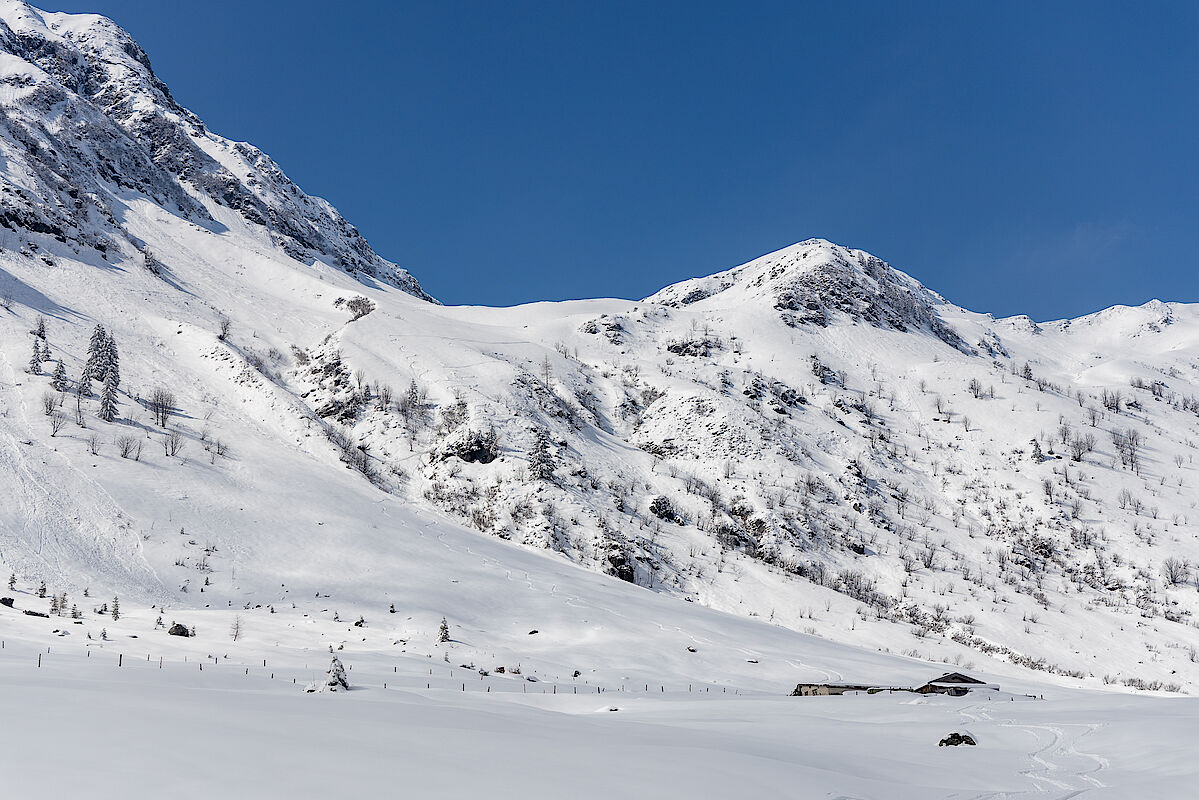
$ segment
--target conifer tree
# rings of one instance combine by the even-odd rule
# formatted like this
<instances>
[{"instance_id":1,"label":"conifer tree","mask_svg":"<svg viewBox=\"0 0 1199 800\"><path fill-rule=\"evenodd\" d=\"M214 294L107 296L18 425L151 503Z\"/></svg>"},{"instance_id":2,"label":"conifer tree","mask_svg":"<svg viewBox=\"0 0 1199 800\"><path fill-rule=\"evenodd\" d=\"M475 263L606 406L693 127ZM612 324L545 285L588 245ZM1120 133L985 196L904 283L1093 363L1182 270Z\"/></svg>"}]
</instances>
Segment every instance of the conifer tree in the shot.
<instances>
[{"instance_id":1,"label":"conifer tree","mask_svg":"<svg viewBox=\"0 0 1199 800\"><path fill-rule=\"evenodd\" d=\"M32 355L30 359L28 367L30 374L37 375L43 374L41 365L42 361L40 344L39 340L35 339L33 345Z\"/></svg>"},{"instance_id":2,"label":"conifer tree","mask_svg":"<svg viewBox=\"0 0 1199 800\"><path fill-rule=\"evenodd\" d=\"M538 428L534 434L535 438L533 447L529 453L528 459L530 476L537 480L552 480L555 464L549 448L550 444L548 435L544 429Z\"/></svg>"},{"instance_id":3,"label":"conifer tree","mask_svg":"<svg viewBox=\"0 0 1199 800\"><path fill-rule=\"evenodd\" d=\"M111 615L114 621L119 620L120 615L119 608L119 601L118 597L114 596L114 598L111 611Z\"/></svg>"},{"instance_id":4,"label":"conifer tree","mask_svg":"<svg viewBox=\"0 0 1199 800\"><path fill-rule=\"evenodd\" d=\"M59 360L53 373L51 381L51 386L58 392L65 392L68 386L68 380L65 368L62 361Z\"/></svg>"},{"instance_id":5,"label":"conifer tree","mask_svg":"<svg viewBox=\"0 0 1199 800\"><path fill-rule=\"evenodd\" d=\"M8 583L8 589L11 591L15 590L16 581L16 577L15 573L11 573Z\"/></svg>"},{"instance_id":6,"label":"conifer tree","mask_svg":"<svg viewBox=\"0 0 1199 800\"><path fill-rule=\"evenodd\" d=\"M115 339L110 333L106 339L104 357L104 361L106 370L104 378L105 382L110 379L113 381L114 389L119 386L120 382L119 367L119 356Z\"/></svg>"},{"instance_id":7,"label":"conifer tree","mask_svg":"<svg viewBox=\"0 0 1199 800\"><path fill-rule=\"evenodd\" d=\"M110 372L104 384L101 394L98 414L99 418L106 422L111 422L116 418L117 412L117 400L115 372Z\"/></svg>"},{"instance_id":8,"label":"conifer tree","mask_svg":"<svg viewBox=\"0 0 1199 800\"><path fill-rule=\"evenodd\" d=\"M105 362L107 354L107 342L108 336L105 328L101 325L97 324L94 329L87 350L88 355L84 371L88 378L103 381L106 376Z\"/></svg>"},{"instance_id":9,"label":"conifer tree","mask_svg":"<svg viewBox=\"0 0 1199 800\"><path fill-rule=\"evenodd\" d=\"M40 598L45 598L47 593L45 581L43 579L40 583L37 595Z\"/></svg>"},{"instance_id":10,"label":"conifer tree","mask_svg":"<svg viewBox=\"0 0 1199 800\"><path fill-rule=\"evenodd\" d=\"M443 615L439 630L438 643L448 643L450 640L450 632L446 618Z\"/></svg>"},{"instance_id":11,"label":"conifer tree","mask_svg":"<svg viewBox=\"0 0 1199 800\"><path fill-rule=\"evenodd\" d=\"M38 316L37 323L35 330L32 332L34 336L44 341L46 339L45 322L44 317Z\"/></svg>"}]
</instances>

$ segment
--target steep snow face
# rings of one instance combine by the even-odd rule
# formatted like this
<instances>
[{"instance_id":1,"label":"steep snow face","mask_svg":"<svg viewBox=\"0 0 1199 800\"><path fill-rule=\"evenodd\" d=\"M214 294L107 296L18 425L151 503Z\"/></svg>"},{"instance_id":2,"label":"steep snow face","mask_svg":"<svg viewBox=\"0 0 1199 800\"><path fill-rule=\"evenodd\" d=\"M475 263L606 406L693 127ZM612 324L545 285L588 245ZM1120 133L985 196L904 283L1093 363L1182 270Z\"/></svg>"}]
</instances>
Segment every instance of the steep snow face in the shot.
<instances>
[{"instance_id":1,"label":"steep snow face","mask_svg":"<svg viewBox=\"0 0 1199 800\"><path fill-rule=\"evenodd\" d=\"M781 320L789 326L816 325L824 328L837 316L899 331L925 329L956 348L966 349L965 343L937 314L936 307L945 304L945 300L910 277L868 253L843 247L821 239L811 239L759 258L744 265L707 277L697 278L670 286L645 300L673 307L693 306L707 310L726 309L768 302L778 313Z\"/></svg>"},{"instance_id":2,"label":"steep snow face","mask_svg":"<svg viewBox=\"0 0 1199 800\"><path fill-rule=\"evenodd\" d=\"M145 53L127 33L104 17L40 12L21 0L5 0L0 7L0 152L7 162L0 194L0 223L11 230L33 230L96 252L99 257L115 263L144 252L147 245L124 226L126 194L138 194L216 233L227 231L227 222L216 222L214 206L234 210L249 236L305 264L318 259L365 280L376 280L429 300L411 275L376 255L360 234L325 201L305 195L265 154L249 144L232 142L210 132L196 116L178 104L155 74Z\"/></svg>"}]
</instances>

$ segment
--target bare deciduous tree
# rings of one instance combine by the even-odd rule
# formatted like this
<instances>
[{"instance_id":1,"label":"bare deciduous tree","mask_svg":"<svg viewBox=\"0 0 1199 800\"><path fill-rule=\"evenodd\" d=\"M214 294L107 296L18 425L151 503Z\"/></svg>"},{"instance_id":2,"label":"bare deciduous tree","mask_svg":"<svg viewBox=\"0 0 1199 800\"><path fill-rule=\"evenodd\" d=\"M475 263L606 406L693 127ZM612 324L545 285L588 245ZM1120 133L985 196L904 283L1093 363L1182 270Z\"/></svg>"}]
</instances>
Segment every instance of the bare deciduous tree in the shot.
<instances>
[{"instance_id":1,"label":"bare deciduous tree","mask_svg":"<svg viewBox=\"0 0 1199 800\"><path fill-rule=\"evenodd\" d=\"M65 424L67 420L66 416L60 412L55 411L50 416L51 437L56 436Z\"/></svg>"},{"instance_id":2,"label":"bare deciduous tree","mask_svg":"<svg viewBox=\"0 0 1199 800\"><path fill-rule=\"evenodd\" d=\"M146 403L158 427L166 428L171 417L175 412L176 397L170 390L161 387L155 389Z\"/></svg>"}]
</instances>

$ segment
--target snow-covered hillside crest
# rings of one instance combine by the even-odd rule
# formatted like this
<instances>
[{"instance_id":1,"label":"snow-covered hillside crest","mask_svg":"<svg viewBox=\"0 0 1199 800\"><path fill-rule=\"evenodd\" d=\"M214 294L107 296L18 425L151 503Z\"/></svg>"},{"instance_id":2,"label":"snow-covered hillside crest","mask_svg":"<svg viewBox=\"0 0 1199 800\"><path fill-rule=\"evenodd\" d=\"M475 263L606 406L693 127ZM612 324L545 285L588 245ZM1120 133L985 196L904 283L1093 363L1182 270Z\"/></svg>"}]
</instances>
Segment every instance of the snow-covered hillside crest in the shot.
<instances>
[{"instance_id":1,"label":"snow-covered hillside crest","mask_svg":"<svg viewBox=\"0 0 1199 800\"><path fill-rule=\"evenodd\" d=\"M41 12L21 0L0 1L0 145L7 163L0 199L0 223L11 231L32 230L48 234L77 250L92 250L83 256L122 266L136 261L161 270L156 255L122 223L128 194L147 196L165 209L216 233L228 224L211 206L232 210L263 244L306 264L316 258L368 280L378 280L429 300L416 281L405 271L377 256L358 232L325 201L305 194L260 149L212 134L196 116L178 104L152 70L148 56L128 34L105 17Z\"/></svg>"},{"instance_id":2,"label":"snow-covered hillside crest","mask_svg":"<svg viewBox=\"0 0 1199 800\"><path fill-rule=\"evenodd\" d=\"M500 554L527 547L622 583L853 645L1006 669L1035 668L1070 683L1196 687L1195 441L1199 441L1199 308L1163 302L1038 325L1026 318L996 319L959 308L872 255L813 239L726 272L673 285L642 301L594 300L499 309L429 304L408 275L377 258L335 212L296 190L263 155L212 136L153 77L144 53L112 24L98 17L46 14L7 0L0 107L5 112L0 284L0 566L36 586L176 608L276 603L316 595L368 615L396 600L424 625L448 614L484 639L512 623L503 589L482 609L459 598L450 587L478 554L517 588L520 576ZM77 392L96 325L111 335L121 358L115 419L100 418L101 386ZM152 399L160 389L174 396L165 417Z\"/></svg>"},{"instance_id":3,"label":"snow-covered hillside crest","mask_svg":"<svg viewBox=\"0 0 1199 800\"><path fill-rule=\"evenodd\" d=\"M812 239L764 256L739 267L707 277L697 278L673 285L647 298L649 302L676 307L696 305L706 309L731 308L767 302L779 313L779 318L789 326L829 325L833 313L900 331L925 328L950 345L969 351L967 346L939 316L935 307L946 304L944 298L867 252L838 246L825 240Z\"/></svg>"}]
</instances>

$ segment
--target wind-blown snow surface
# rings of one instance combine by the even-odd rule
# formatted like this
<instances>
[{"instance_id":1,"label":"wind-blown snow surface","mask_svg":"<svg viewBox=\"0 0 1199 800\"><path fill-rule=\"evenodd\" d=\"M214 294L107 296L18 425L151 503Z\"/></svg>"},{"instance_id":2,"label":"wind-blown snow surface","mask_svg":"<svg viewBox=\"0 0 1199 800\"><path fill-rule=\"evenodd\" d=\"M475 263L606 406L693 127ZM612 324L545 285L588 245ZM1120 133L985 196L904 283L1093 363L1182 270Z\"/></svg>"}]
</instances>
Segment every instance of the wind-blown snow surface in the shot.
<instances>
[{"instance_id":1,"label":"wind-blown snow surface","mask_svg":"<svg viewBox=\"0 0 1199 800\"><path fill-rule=\"evenodd\" d=\"M1037 791L1125 796L1135 780L1161 780L1165 796L1185 785L1193 770L1173 743L1192 733L1197 658L1194 442L1199 441L1199 307L1156 302L1043 325L964 311L872 255L812 239L725 272L671 286L643 301L593 300L499 309L439 307L406 272L382 260L334 210L292 185L263 153L218 137L172 99L136 43L103 17L48 14L5 0L0 16L0 562L17 610L0 606L0 699L6 708L50 708L60 741L99 770L177 709L193 770L216 785L242 778L286 796L290 780L330 781L344 761L377 776L382 748L416 780L462 782L442 794L501 785L549 796L569 774L584 791L667 794L751 785L857 797L965 797ZM785 698L797 682L835 680L914 686L952 667L1046 699ZM95 324L112 333L121 356L118 418L100 421L97 397L75 394ZM86 780L87 771L56 770L27 728L9 728L0 750L26 782ZM330 698L297 691L326 665L331 645L365 689ZM291 773L274 760L231 757L268 730L292 751ZM121 706L128 735L95 740L90 707ZM435 747L480 759L485 740L492 753L471 781L428 753ZM66 616L31 617L42 581L49 596L67 593ZM965 726L981 737L977 749L935 748L938 738ZM145 400L158 388L175 394L170 421L159 425ZM169 780L170 753L128 780ZM198 629L195 640L166 636L174 620ZM50 387L59 363L68 374L63 392ZM454 641L436 643L443 615ZM122 619L102 610L117 595Z\"/></svg>"}]
</instances>

